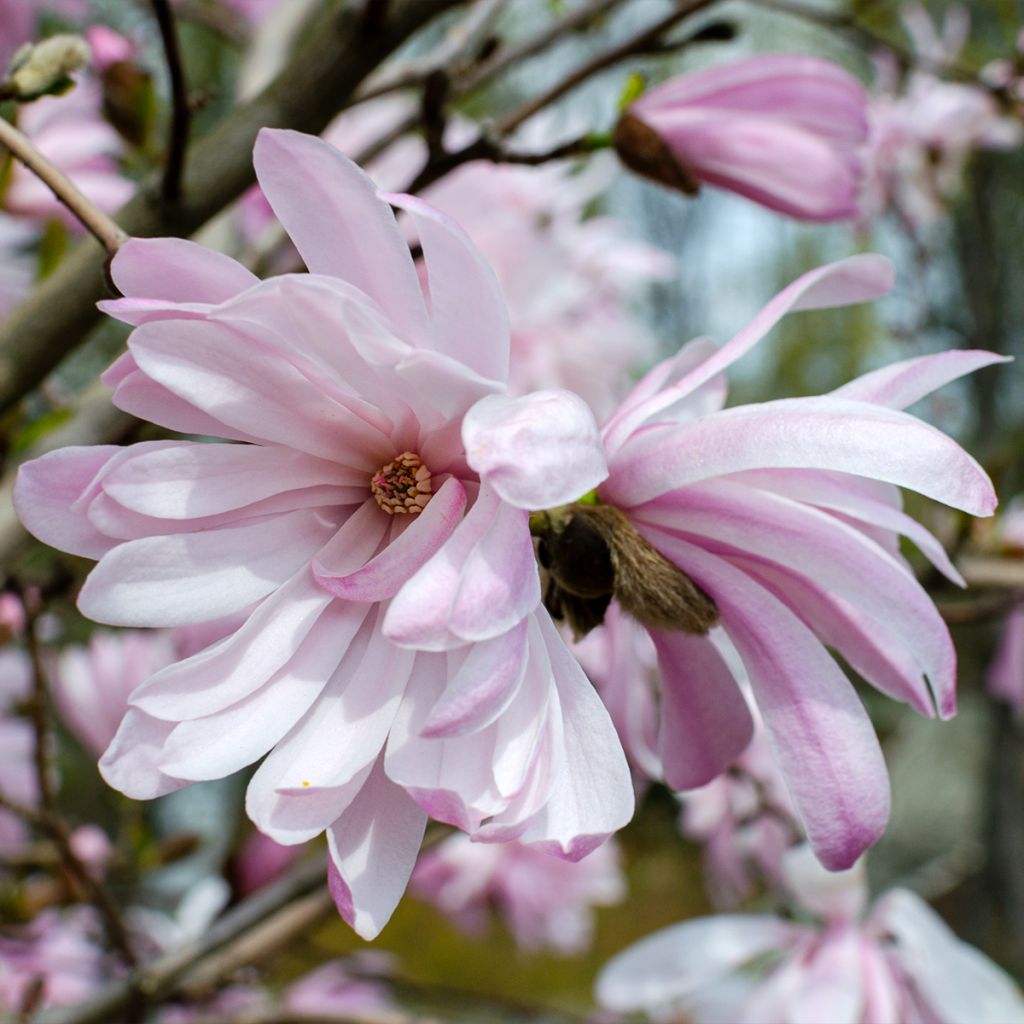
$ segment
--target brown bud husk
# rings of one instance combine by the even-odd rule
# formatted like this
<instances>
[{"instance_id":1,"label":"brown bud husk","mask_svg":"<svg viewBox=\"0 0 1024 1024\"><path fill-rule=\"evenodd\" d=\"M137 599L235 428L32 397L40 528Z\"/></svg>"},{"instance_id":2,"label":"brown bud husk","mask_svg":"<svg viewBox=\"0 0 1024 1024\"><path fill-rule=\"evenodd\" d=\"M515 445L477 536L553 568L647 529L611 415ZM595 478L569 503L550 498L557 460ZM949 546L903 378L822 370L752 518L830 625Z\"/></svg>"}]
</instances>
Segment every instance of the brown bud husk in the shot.
<instances>
[{"instance_id":1,"label":"brown bud husk","mask_svg":"<svg viewBox=\"0 0 1024 1024\"><path fill-rule=\"evenodd\" d=\"M679 161L661 135L639 118L627 111L621 115L614 132L614 146L621 161L632 171L666 186L694 196L699 190L699 184L690 171Z\"/></svg>"},{"instance_id":2,"label":"brown bud husk","mask_svg":"<svg viewBox=\"0 0 1024 1024\"><path fill-rule=\"evenodd\" d=\"M716 604L696 583L641 536L623 513L610 505L572 505L548 514L548 529L539 537L538 554L546 576L544 583L544 603L553 616L567 621L578 639L600 624L613 595L625 612L650 628L678 630L703 635L719 619Z\"/></svg>"}]
</instances>

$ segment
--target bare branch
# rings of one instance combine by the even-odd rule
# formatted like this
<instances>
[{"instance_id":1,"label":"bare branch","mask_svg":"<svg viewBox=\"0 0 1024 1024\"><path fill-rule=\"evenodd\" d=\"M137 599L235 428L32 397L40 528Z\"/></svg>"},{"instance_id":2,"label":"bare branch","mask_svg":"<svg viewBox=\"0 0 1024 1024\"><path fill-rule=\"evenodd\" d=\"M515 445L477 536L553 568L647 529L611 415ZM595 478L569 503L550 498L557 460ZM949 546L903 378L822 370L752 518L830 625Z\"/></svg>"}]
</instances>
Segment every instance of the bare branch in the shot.
<instances>
[{"instance_id":1,"label":"bare branch","mask_svg":"<svg viewBox=\"0 0 1024 1024\"><path fill-rule=\"evenodd\" d=\"M164 176L162 186L162 196L167 203L176 204L181 198L182 179L188 142L191 114L184 72L173 15L168 0L151 0L163 45L170 83L172 107Z\"/></svg>"},{"instance_id":2,"label":"bare branch","mask_svg":"<svg viewBox=\"0 0 1024 1024\"><path fill-rule=\"evenodd\" d=\"M47 159L34 145L30 139L9 122L0 117L0 147L5 147L18 160L49 187L59 201L72 213L106 250L112 256L128 236L111 218L100 209L58 168Z\"/></svg>"}]
</instances>

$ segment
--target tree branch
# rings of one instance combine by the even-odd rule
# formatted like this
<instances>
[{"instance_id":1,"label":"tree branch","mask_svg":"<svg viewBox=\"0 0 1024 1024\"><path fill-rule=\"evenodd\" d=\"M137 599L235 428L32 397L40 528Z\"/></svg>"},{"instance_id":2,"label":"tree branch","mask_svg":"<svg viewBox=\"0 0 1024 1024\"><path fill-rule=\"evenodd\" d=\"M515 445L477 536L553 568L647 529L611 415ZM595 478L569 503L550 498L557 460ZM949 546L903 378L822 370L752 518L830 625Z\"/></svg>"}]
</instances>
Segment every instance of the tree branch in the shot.
<instances>
[{"instance_id":1,"label":"tree branch","mask_svg":"<svg viewBox=\"0 0 1024 1024\"><path fill-rule=\"evenodd\" d=\"M0 146L8 149L13 156L49 187L59 201L69 210L112 256L128 236L111 218L101 210L58 168L47 159L34 145L30 139L9 122L0 117Z\"/></svg>"},{"instance_id":2,"label":"tree branch","mask_svg":"<svg viewBox=\"0 0 1024 1024\"><path fill-rule=\"evenodd\" d=\"M258 131L262 126L285 127L319 134L360 83L391 52L436 15L457 4L458 0L396 0L388 5L384 26L371 31L361 6L330 3L307 40L276 80L252 101L232 112L211 132L193 145L183 180L183 201L172 209L159 200L159 180L152 177L117 215L118 222L131 236L189 235L242 193L254 180L251 152ZM41 381L79 341L100 316L94 305L105 293L102 250L87 239L74 248L58 268L0 328L0 411L8 409Z\"/></svg>"},{"instance_id":3,"label":"tree branch","mask_svg":"<svg viewBox=\"0 0 1024 1024\"><path fill-rule=\"evenodd\" d=\"M188 143L191 114L184 72L174 19L168 0L151 0L163 45L170 83L172 107L162 191L163 200L171 204L177 204L181 197L182 178Z\"/></svg>"}]
</instances>

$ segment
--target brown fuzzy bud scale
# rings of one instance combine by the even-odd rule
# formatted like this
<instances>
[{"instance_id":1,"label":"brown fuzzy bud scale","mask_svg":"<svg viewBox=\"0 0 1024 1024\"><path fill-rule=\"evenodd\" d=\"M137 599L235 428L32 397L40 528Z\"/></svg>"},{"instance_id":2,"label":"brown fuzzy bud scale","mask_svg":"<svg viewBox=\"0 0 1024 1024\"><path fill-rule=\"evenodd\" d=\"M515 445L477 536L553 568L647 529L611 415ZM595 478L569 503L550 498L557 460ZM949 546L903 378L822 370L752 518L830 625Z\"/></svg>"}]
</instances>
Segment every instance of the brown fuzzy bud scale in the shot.
<instances>
[{"instance_id":1,"label":"brown fuzzy bud scale","mask_svg":"<svg viewBox=\"0 0 1024 1024\"><path fill-rule=\"evenodd\" d=\"M666 186L693 196L699 191L699 184L688 169L679 161L661 135L639 118L626 110L617 123L614 134L614 146L620 159L626 167L638 174Z\"/></svg>"},{"instance_id":2,"label":"brown fuzzy bud scale","mask_svg":"<svg viewBox=\"0 0 1024 1024\"><path fill-rule=\"evenodd\" d=\"M554 617L567 620L578 639L601 623L612 596L629 615L650 628L678 630L703 635L719 619L716 604L694 581L643 538L622 512L610 505L579 505L566 506L548 513L538 541L538 556L545 572L544 603Z\"/></svg>"}]
</instances>

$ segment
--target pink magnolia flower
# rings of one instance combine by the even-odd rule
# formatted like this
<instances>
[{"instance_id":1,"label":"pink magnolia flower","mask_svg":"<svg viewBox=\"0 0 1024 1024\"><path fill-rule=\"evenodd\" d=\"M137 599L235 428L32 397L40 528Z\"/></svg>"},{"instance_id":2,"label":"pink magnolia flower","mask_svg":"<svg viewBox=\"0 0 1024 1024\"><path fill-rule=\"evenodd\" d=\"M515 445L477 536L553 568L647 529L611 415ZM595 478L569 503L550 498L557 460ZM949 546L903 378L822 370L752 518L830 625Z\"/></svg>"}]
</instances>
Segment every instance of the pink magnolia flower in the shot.
<instances>
[{"instance_id":1,"label":"pink magnolia flower","mask_svg":"<svg viewBox=\"0 0 1024 1024\"><path fill-rule=\"evenodd\" d=\"M913 892L897 888L886 893L864 914L868 896L862 864L842 874L825 874L805 848L798 848L787 857L788 884L799 909L816 919L805 923L767 915L726 915L689 920L648 936L615 957L598 975L597 998L605 1008L623 1011L641 1010L657 1021L689 1020L697 1024L755 1024L769 1021L848 1022L852 1024L889 1024L903 1022L1014 1024L1024 1021L1024 1000L1011 978L974 948L960 941L931 908Z\"/></svg>"},{"instance_id":2,"label":"pink magnolia flower","mask_svg":"<svg viewBox=\"0 0 1024 1024\"><path fill-rule=\"evenodd\" d=\"M230 861L229 875L239 896L248 895L277 878L301 855L301 847L281 845L259 831L254 831L245 840Z\"/></svg>"},{"instance_id":3,"label":"pink magnolia flower","mask_svg":"<svg viewBox=\"0 0 1024 1024\"><path fill-rule=\"evenodd\" d=\"M865 255L807 273L778 295L723 348L696 340L646 374L603 428L611 475L597 489L598 506L611 505L655 550L630 542L666 587L649 589L643 574L614 582L617 597L628 584L637 603L651 605L662 690L658 750L667 784L678 790L704 785L729 766L750 742L754 723L732 671L700 629L710 624L707 596L717 605L717 618L738 653L806 834L826 867L847 868L883 830L889 811L888 781L877 738L851 683L824 647L831 646L873 686L929 716L950 717L955 711L955 655L947 627L899 551L899 535L908 536L952 581L963 582L934 537L901 510L900 485L976 515L991 515L997 501L991 484L980 466L946 435L901 410L961 374L1003 360L987 352L957 351L898 363L859 378L828 395L725 408L724 369L755 345L787 311L835 306L877 297L891 286L891 269L884 259ZM657 627L665 616L692 632ZM670 614L661 602L668 591L674 595Z\"/></svg>"},{"instance_id":4,"label":"pink magnolia flower","mask_svg":"<svg viewBox=\"0 0 1024 1024\"><path fill-rule=\"evenodd\" d=\"M0 650L0 793L18 803L32 805L38 800L38 782L34 765L34 731L29 721L15 715L16 705L28 697L31 691L31 665L27 652L11 647ZM0 851L10 852L19 848L27 838L27 830L23 821L11 812L0 808Z\"/></svg>"},{"instance_id":5,"label":"pink magnolia flower","mask_svg":"<svg viewBox=\"0 0 1024 1024\"><path fill-rule=\"evenodd\" d=\"M547 947L566 955L582 952L591 945L594 927L594 907L619 903L627 893L617 847L611 839L576 864L553 858L519 843L485 845L472 842L469 837L456 833L422 854L410 881L413 892L451 917L466 932L474 936L485 932L490 910L495 909L508 926L518 945L528 951Z\"/></svg>"},{"instance_id":6,"label":"pink magnolia flower","mask_svg":"<svg viewBox=\"0 0 1024 1024\"><path fill-rule=\"evenodd\" d=\"M93 936L94 926L91 915L84 911L61 913L50 910L40 914L28 925L0 937L0 1009L16 1012L26 1006L26 1001L38 998L37 1007L68 1006L83 1001L100 988L107 973L102 949ZM38 997L33 996L37 986L42 986Z\"/></svg>"},{"instance_id":7,"label":"pink magnolia flower","mask_svg":"<svg viewBox=\"0 0 1024 1024\"><path fill-rule=\"evenodd\" d=\"M376 958L363 956L344 960L332 960L301 977L282 992L280 1002L282 1008L293 1013L313 1015L320 1014L336 1016L367 1014L387 1017L398 1009L384 981L362 975L372 973L385 976L392 968L390 958ZM396 1013L396 1024L405 1017ZM353 966L359 968L359 974L353 973Z\"/></svg>"},{"instance_id":8,"label":"pink magnolia flower","mask_svg":"<svg viewBox=\"0 0 1024 1024\"><path fill-rule=\"evenodd\" d=\"M247 812L266 835L289 846L328 830L331 884L342 915L364 936L375 936L391 914L412 870L428 813L488 841L516 838L574 860L594 849L633 813L628 769L606 712L542 607L526 510L566 502L606 474L599 437L583 401L563 391L504 398L509 340L504 308L492 273L456 225L416 198L379 195L359 169L321 139L265 129L254 154L260 184L311 272L261 281L226 257L180 240L131 240L113 260L112 274L125 299L105 304L108 311L136 325L127 352L107 373L116 404L168 427L232 442L165 441L56 451L21 468L14 502L27 527L49 544L99 560L80 592L79 607L91 618L125 626L179 626L249 612L229 637L157 673L133 693L130 710L100 764L108 782L133 797L146 798L236 771L268 754L248 785ZM419 232L428 276L426 296L388 203L405 210Z\"/></svg>"},{"instance_id":9,"label":"pink magnolia flower","mask_svg":"<svg viewBox=\"0 0 1024 1024\"><path fill-rule=\"evenodd\" d=\"M102 119L100 90L92 79L85 78L72 91L62 96L47 96L20 107L18 125L38 149L72 180L90 200L106 211L116 210L134 194L134 185L118 168L117 159L123 149L121 138L113 128ZM3 193L3 207L12 215L34 221L57 217L79 231L78 223L44 183L19 163L12 161L9 181Z\"/></svg>"},{"instance_id":10,"label":"pink magnolia flower","mask_svg":"<svg viewBox=\"0 0 1024 1024\"><path fill-rule=\"evenodd\" d=\"M174 645L170 633L137 630L117 632L98 631L93 634L87 647L71 646L61 652L52 683L54 701L64 722L90 752L98 758L110 743L127 711L129 695L148 677L176 660Z\"/></svg>"},{"instance_id":11,"label":"pink magnolia flower","mask_svg":"<svg viewBox=\"0 0 1024 1024\"><path fill-rule=\"evenodd\" d=\"M91 66L100 74L110 69L113 65L133 61L137 55L137 47L131 40L105 25L97 24L89 27L84 36L90 47L92 54Z\"/></svg>"},{"instance_id":12,"label":"pink magnolia flower","mask_svg":"<svg viewBox=\"0 0 1024 1024\"><path fill-rule=\"evenodd\" d=\"M702 845L705 882L713 904L718 909L732 908L752 897L759 882L774 888L781 882L783 861L788 849L803 839L797 823L797 815L755 709L755 732L750 744L727 771L703 787L678 794L682 809L680 825L683 834Z\"/></svg>"},{"instance_id":13,"label":"pink magnolia flower","mask_svg":"<svg viewBox=\"0 0 1024 1024\"><path fill-rule=\"evenodd\" d=\"M858 151L867 139L866 94L858 81L836 64L808 55L761 55L676 77L642 95L628 107L616 130L616 148L628 167L663 183L692 192L701 182L732 191L779 212L805 220L826 221L855 217L863 170Z\"/></svg>"}]
</instances>

